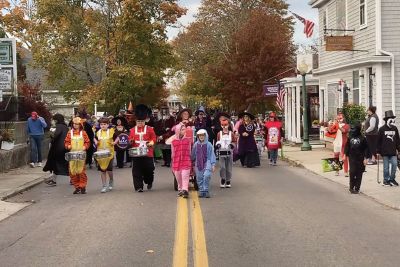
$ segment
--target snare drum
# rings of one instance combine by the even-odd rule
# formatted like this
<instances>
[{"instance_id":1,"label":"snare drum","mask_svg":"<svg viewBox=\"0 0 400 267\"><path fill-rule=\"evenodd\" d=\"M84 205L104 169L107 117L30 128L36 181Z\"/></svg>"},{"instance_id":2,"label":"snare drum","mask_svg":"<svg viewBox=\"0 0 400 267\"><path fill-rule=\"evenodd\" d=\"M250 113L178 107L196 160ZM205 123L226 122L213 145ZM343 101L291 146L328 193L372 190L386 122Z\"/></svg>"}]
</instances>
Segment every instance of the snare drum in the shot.
<instances>
[{"instance_id":1,"label":"snare drum","mask_svg":"<svg viewBox=\"0 0 400 267\"><path fill-rule=\"evenodd\" d=\"M227 149L220 149L218 150L218 154L221 158L222 155L222 157L226 156L230 156L232 153L232 151Z\"/></svg>"},{"instance_id":2,"label":"snare drum","mask_svg":"<svg viewBox=\"0 0 400 267\"><path fill-rule=\"evenodd\" d=\"M93 153L95 154L93 155L96 160L98 159L102 159L111 157L111 152L108 150L99 150Z\"/></svg>"},{"instance_id":3,"label":"snare drum","mask_svg":"<svg viewBox=\"0 0 400 267\"><path fill-rule=\"evenodd\" d=\"M132 147L134 148L130 148L128 153L129 153L130 158L131 157L143 157L147 156L148 152L148 148L146 147Z\"/></svg>"},{"instance_id":4,"label":"snare drum","mask_svg":"<svg viewBox=\"0 0 400 267\"><path fill-rule=\"evenodd\" d=\"M67 152L65 155L65 159L68 161L85 161L86 159L86 152L84 151L74 151L72 152Z\"/></svg>"}]
</instances>

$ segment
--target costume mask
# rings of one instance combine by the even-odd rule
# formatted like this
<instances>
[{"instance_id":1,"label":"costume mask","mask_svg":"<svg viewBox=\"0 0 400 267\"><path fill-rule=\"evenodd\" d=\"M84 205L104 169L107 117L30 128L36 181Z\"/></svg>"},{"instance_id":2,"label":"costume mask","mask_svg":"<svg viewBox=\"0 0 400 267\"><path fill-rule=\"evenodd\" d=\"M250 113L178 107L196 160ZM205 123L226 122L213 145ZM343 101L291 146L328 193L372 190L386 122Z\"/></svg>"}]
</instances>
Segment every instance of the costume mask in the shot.
<instances>
[{"instance_id":1,"label":"costume mask","mask_svg":"<svg viewBox=\"0 0 400 267\"><path fill-rule=\"evenodd\" d=\"M352 137L356 137L361 135L361 125L359 124L355 124L357 125L352 125L350 129L350 136Z\"/></svg>"},{"instance_id":2,"label":"costume mask","mask_svg":"<svg viewBox=\"0 0 400 267\"><path fill-rule=\"evenodd\" d=\"M386 122L387 125L390 129L394 124L395 126L395 118L389 118Z\"/></svg>"}]
</instances>

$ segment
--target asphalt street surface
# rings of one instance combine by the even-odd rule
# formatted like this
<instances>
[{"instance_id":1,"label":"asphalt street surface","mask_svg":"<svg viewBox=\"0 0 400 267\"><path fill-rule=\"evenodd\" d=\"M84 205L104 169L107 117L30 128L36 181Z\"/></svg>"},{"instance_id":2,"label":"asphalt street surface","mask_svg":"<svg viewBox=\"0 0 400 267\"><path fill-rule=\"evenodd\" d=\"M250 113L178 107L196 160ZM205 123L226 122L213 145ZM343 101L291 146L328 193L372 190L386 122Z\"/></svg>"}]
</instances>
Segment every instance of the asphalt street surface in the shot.
<instances>
[{"instance_id":1,"label":"asphalt street surface","mask_svg":"<svg viewBox=\"0 0 400 267\"><path fill-rule=\"evenodd\" d=\"M211 266L400 266L400 212L378 204L364 195L352 195L343 187L306 171L280 162L278 167L269 166L264 160L261 168L247 169L234 165L232 189L220 189L218 171L214 174L210 199L200 199L202 218L207 249L205 257ZM172 266L173 262L176 231L177 211L177 199L170 170L157 164L153 191L139 193L133 192L131 168L115 169L115 189L111 192L100 194L101 184L99 172L89 169L88 195L72 195L73 189L67 177L59 177L56 188L42 184L25 193L8 200L12 202L35 202L16 214L0 222L0 266ZM193 225L189 226L187 266L193 266L196 258L193 253L198 245L192 239Z\"/></svg>"}]
</instances>

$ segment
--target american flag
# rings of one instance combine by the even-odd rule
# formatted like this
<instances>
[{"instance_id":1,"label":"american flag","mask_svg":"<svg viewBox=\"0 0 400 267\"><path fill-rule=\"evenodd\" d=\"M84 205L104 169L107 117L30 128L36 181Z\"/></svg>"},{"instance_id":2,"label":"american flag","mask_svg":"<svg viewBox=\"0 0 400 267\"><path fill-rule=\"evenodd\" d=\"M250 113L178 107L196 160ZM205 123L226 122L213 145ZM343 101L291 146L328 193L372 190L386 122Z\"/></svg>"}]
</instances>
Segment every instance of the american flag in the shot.
<instances>
[{"instance_id":1,"label":"american flag","mask_svg":"<svg viewBox=\"0 0 400 267\"><path fill-rule=\"evenodd\" d=\"M279 84L278 85L278 89L276 101L276 105L278 106L280 110L283 110L285 105L284 106L284 101L286 92L285 88Z\"/></svg>"},{"instance_id":2,"label":"american flag","mask_svg":"<svg viewBox=\"0 0 400 267\"><path fill-rule=\"evenodd\" d=\"M313 31L314 29L315 23L302 17L295 13L291 12L294 16L304 24L304 34L305 34L307 38L309 38L313 35Z\"/></svg>"}]
</instances>

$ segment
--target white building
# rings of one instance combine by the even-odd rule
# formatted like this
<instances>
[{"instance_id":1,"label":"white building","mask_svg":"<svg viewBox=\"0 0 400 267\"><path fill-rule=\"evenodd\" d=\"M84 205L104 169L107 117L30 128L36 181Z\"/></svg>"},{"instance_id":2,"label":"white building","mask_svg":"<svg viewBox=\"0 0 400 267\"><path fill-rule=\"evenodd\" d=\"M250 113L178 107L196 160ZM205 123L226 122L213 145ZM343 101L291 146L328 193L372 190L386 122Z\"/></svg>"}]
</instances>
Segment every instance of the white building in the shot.
<instances>
[{"instance_id":1,"label":"white building","mask_svg":"<svg viewBox=\"0 0 400 267\"><path fill-rule=\"evenodd\" d=\"M400 84L400 0L312 0L308 2L313 8L317 8L319 12L319 67L313 70L314 77L318 78L321 98L321 120L327 121L336 115L338 108L343 107L343 103L349 102L363 105L367 107L371 105L377 106L377 114L381 118L385 111L391 109L395 112L400 109L400 91L396 89ZM330 52L326 50L324 37L331 35L337 36L346 34L353 36L353 51L340 51Z\"/></svg>"},{"instance_id":2,"label":"white building","mask_svg":"<svg viewBox=\"0 0 400 267\"><path fill-rule=\"evenodd\" d=\"M303 118L302 111L303 104L301 91L302 89L302 79L301 75L296 77L283 78L280 83L284 85L286 91L285 104L285 138L290 141L296 143L301 143L302 141ZM306 84L308 95L308 107L309 123L310 135L319 139L319 127L315 122L320 122L321 113L320 108L320 100L319 96L318 79L313 78L312 75L306 75Z\"/></svg>"}]
</instances>

